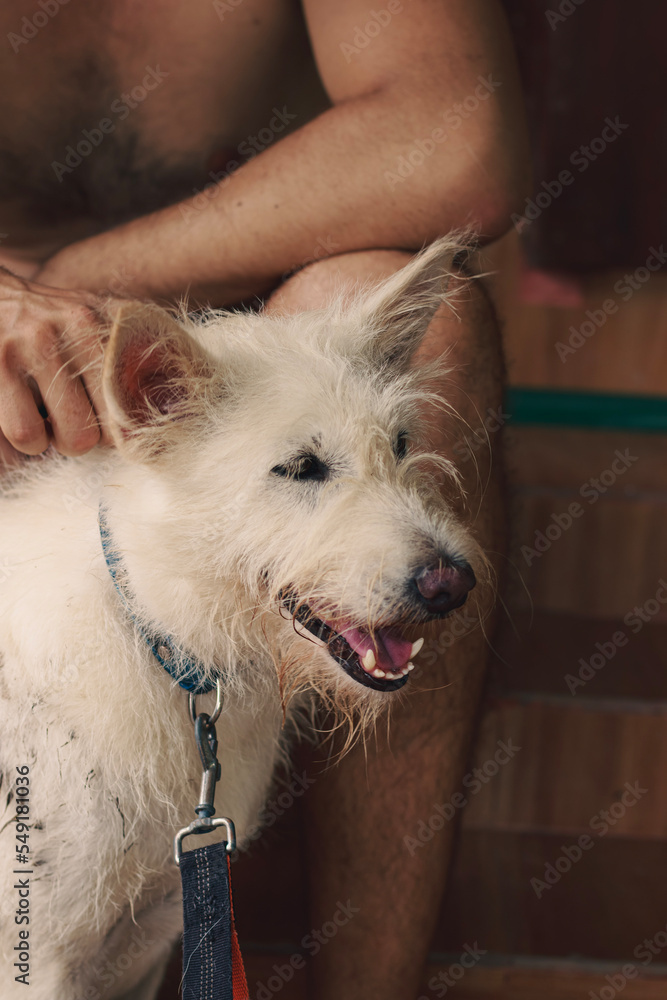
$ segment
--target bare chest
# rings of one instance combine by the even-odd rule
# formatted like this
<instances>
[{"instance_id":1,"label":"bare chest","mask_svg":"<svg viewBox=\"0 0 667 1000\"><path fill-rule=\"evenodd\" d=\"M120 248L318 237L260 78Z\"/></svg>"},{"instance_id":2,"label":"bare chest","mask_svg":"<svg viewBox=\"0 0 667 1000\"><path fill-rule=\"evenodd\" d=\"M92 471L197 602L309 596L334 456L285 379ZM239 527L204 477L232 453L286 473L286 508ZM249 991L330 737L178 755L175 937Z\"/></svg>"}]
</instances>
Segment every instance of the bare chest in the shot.
<instances>
[{"instance_id":1,"label":"bare chest","mask_svg":"<svg viewBox=\"0 0 667 1000\"><path fill-rule=\"evenodd\" d=\"M231 159L241 161L264 146L273 121L275 137L316 113L324 99L312 58L298 1L286 0L194 0L186 5L174 0L155 0L149 3L103 0L93 5L80 0L44 0L40 5L10 0L0 10L0 32L7 40L5 56L0 62L0 228L19 244L34 232L78 225L98 229L188 196Z\"/></svg>"}]
</instances>

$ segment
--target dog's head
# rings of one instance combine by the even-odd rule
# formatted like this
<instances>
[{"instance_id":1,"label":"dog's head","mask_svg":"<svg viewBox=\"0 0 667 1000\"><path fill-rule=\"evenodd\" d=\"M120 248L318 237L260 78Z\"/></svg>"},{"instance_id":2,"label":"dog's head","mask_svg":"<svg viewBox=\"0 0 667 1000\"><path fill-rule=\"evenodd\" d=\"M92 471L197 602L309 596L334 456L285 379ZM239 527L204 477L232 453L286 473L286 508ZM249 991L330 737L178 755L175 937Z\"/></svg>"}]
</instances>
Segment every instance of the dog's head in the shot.
<instances>
[{"instance_id":1,"label":"dog's head","mask_svg":"<svg viewBox=\"0 0 667 1000\"><path fill-rule=\"evenodd\" d=\"M269 649L274 657L284 691L314 687L337 703L355 703L404 686L419 645L404 636L408 626L442 618L464 603L485 563L478 546L442 497L440 478L456 479L452 466L440 457L424 452L421 412L428 403L424 374L412 361L433 315L447 295L448 269L458 245L443 239L378 288L321 310L287 317L215 312L198 322L178 321L158 307L128 304L117 317L105 359L104 390L113 439L136 472L132 481L142 525L135 544L144 545L155 575L149 604L180 640L206 662L231 672Z\"/></svg>"}]
</instances>

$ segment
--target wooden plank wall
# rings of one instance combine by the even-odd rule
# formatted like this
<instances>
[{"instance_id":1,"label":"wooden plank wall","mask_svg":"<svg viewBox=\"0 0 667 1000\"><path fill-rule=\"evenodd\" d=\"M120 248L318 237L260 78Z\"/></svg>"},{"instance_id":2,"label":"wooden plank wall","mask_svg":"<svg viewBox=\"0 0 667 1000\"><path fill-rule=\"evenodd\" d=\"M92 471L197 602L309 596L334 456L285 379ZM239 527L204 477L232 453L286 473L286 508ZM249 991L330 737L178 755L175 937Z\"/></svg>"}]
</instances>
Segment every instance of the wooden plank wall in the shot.
<instances>
[{"instance_id":1,"label":"wooden plank wall","mask_svg":"<svg viewBox=\"0 0 667 1000\"><path fill-rule=\"evenodd\" d=\"M492 952L547 957L559 962L575 955L623 965L642 941L662 934L667 924L667 671L667 443L662 435L546 427L514 427L507 436L513 503L512 563L507 596L509 613L500 629L488 701L476 748L477 764L489 759L498 739L511 739L523 748L471 802L437 936L451 951L475 934ZM579 310L523 305L518 295L520 260L516 237L510 234L490 255L503 270L495 283L503 319L510 383L523 386L656 394L667 393L667 275L657 274L625 301L624 274L597 276L584 286L585 302ZM609 298L620 306L572 355L557 349ZM667 978L653 962L667 961L667 951L650 963L657 980L632 980L638 997L667 994ZM531 972L544 979L536 996L568 996L557 965ZM523 983L475 987L468 981L474 996L524 996ZM613 483L605 473L619 454L627 457ZM571 867L568 861L582 836L591 843ZM548 864L564 870L551 884L544 882ZM603 975L594 987L575 987L575 996L606 985ZM574 502L583 511L568 524L566 514ZM629 786L642 792L630 806Z\"/></svg>"}]
</instances>

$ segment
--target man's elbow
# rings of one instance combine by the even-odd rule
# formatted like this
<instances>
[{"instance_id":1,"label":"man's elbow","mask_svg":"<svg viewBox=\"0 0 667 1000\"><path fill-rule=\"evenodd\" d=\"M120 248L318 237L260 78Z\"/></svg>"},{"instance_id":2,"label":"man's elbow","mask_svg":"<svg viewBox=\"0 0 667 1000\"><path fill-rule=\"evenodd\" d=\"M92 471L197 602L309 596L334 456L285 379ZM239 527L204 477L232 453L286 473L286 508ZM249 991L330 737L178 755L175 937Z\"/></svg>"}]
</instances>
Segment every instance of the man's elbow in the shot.
<instances>
[{"instance_id":1,"label":"man's elbow","mask_svg":"<svg viewBox=\"0 0 667 1000\"><path fill-rule=\"evenodd\" d=\"M479 233L481 241L491 241L505 234L523 212L527 199L531 194L532 175L529 139L522 108L514 102L506 106L486 107L464 136L458 150L460 161L457 177L461 202L469 212L469 223Z\"/></svg>"},{"instance_id":2,"label":"man's elbow","mask_svg":"<svg viewBox=\"0 0 667 1000\"><path fill-rule=\"evenodd\" d=\"M472 210L471 215L471 222L482 242L489 242L503 236L523 214L530 189L530 173L527 169L523 171L517 170L512 175L505 175L500 183L492 182L484 189L479 189L477 195L471 199Z\"/></svg>"},{"instance_id":3,"label":"man's elbow","mask_svg":"<svg viewBox=\"0 0 667 1000\"><path fill-rule=\"evenodd\" d=\"M485 139L477 143L471 143L457 152L460 157L459 168L450 176L448 184L445 172L432 177L430 197L434 202L433 223L438 230L438 236L454 228L469 227L478 232L481 242L488 242L504 235L512 226L517 216L521 216L530 193L532 180L528 144L524 133L509 130L493 140Z\"/></svg>"},{"instance_id":4,"label":"man's elbow","mask_svg":"<svg viewBox=\"0 0 667 1000\"><path fill-rule=\"evenodd\" d=\"M480 235L483 239L490 240L498 238L506 233L523 213L532 186L532 174L528 144L525 134L515 136L510 133L504 142L497 144L494 150L486 158L486 174L489 179L487 184L479 193L480 208L477 223Z\"/></svg>"}]
</instances>

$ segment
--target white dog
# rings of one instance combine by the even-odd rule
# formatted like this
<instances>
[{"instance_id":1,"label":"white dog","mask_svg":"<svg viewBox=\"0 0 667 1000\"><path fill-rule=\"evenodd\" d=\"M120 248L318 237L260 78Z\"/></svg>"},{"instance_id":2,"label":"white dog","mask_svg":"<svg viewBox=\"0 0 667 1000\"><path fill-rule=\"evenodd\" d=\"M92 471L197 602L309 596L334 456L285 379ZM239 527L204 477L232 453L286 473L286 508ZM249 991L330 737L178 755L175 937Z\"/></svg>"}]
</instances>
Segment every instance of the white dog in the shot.
<instances>
[{"instance_id":1,"label":"white dog","mask_svg":"<svg viewBox=\"0 0 667 1000\"><path fill-rule=\"evenodd\" d=\"M403 637L406 625L443 617L463 602L485 565L477 544L440 498L435 471L455 475L446 461L419 452L417 416L428 374L410 365L434 311L446 297L446 271L459 247L453 238L436 243L378 289L320 311L287 317L215 312L200 321L177 320L156 306L124 305L105 349L103 388L116 450L98 449L79 459L48 457L7 476L0 500L0 766L2 781L0 819L0 950L4 1000L152 1000L182 921L178 867L172 862L173 831L191 820L201 772L184 692L158 661L171 658L183 673L186 655L204 678L222 677L226 701L218 726L222 771L216 813L234 819L241 845L256 823L282 749L285 721L312 690L360 727L373 718L405 683L418 646ZM110 564L122 578L119 594L102 551L98 518L101 509ZM151 636L166 637L153 652Z\"/></svg>"}]
</instances>

